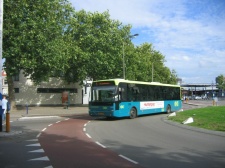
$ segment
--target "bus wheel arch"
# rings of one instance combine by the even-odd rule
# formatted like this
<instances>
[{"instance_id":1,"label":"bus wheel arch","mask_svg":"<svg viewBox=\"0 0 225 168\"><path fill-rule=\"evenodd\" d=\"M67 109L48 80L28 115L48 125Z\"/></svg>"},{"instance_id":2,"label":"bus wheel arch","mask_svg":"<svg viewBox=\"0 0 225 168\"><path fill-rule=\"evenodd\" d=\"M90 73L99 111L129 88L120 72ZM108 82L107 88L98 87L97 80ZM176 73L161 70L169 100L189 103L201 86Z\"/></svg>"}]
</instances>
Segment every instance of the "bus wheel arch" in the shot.
<instances>
[{"instance_id":1,"label":"bus wheel arch","mask_svg":"<svg viewBox=\"0 0 225 168\"><path fill-rule=\"evenodd\" d=\"M129 115L130 119L133 119L137 117L137 109L134 107L132 107L130 111L130 117Z\"/></svg>"},{"instance_id":2,"label":"bus wheel arch","mask_svg":"<svg viewBox=\"0 0 225 168\"><path fill-rule=\"evenodd\" d=\"M167 115L168 114L171 113L171 108L170 104L168 104L166 110Z\"/></svg>"}]
</instances>

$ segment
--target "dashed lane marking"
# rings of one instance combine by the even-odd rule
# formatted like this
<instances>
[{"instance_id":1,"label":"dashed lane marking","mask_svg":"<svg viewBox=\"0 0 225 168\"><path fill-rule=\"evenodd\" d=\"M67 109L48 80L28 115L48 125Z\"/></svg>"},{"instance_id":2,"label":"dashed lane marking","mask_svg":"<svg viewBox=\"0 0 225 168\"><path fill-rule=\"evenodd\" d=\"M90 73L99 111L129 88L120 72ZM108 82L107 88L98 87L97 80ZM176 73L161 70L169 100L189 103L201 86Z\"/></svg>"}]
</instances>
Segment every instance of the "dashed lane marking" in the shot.
<instances>
[{"instance_id":1,"label":"dashed lane marking","mask_svg":"<svg viewBox=\"0 0 225 168\"><path fill-rule=\"evenodd\" d=\"M45 128L41 131L43 132L47 129Z\"/></svg>"},{"instance_id":2,"label":"dashed lane marking","mask_svg":"<svg viewBox=\"0 0 225 168\"><path fill-rule=\"evenodd\" d=\"M107 147L98 142L95 143L104 148L105 148Z\"/></svg>"},{"instance_id":3,"label":"dashed lane marking","mask_svg":"<svg viewBox=\"0 0 225 168\"><path fill-rule=\"evenodd\" d=\"M135 164L137 164L139 163L123 155L118 155L121 157Z\"/></svg>"},{"instance_id":4,"label":"dashed lane marking","mask_svg":"<svg viewBox=\"0 0 225 168\"><path fill-rule=\"evenodd\" d=\"M88 134L86 132L86 136L89 138L93 138Z\"/></svg>"},{"instance_id":5,"label":"dashed lane marking","mask_svg":"<svg viewBox=\"0 0 225 168\"><path fill-rule=\"evenodd\" d=\"M37 138L39 138L41 134L40 132L36 137Z\"/></svg>"}]
</instances>

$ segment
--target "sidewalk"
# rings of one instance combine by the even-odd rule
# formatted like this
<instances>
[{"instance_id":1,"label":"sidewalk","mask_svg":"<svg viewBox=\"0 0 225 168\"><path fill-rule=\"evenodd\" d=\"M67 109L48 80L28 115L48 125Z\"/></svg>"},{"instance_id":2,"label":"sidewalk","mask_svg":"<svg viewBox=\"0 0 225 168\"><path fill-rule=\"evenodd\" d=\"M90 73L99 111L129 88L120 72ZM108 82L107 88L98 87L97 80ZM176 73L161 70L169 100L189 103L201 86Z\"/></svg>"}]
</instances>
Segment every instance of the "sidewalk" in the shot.
<instances>
[{"instance_id":1,"label":"sidewalk","mask_svg":"<svg viewBox=\"0 0 225 168\"><path fill-rule=\"evenodd\" d=\"M30 117L47 116L62 116L60 117L74 115L87 114L88 116L88 107L69 107L68 109L64 109L63 107L58 106L56 107L29 107L27 110L25 107L17 109L17 110L10 111L10 125L11 125L12 122L17 120L23 117ZM16 134L21 134L22 132L22 130L18 130L14 127L10 127L10 132L5 132L5 128L6 126L4 121L3 124L3 130L4 131L0 132L0 138L2 137L15 135Z\"/></svg>"},{"instance_id":2,"label":"sidewalk","mask_svg":"<svg viewBox=\"0 0 225 168\"><path fill-rule=\"evenodd\" d=\"M202 107L213 106L213 100L189 100L186 102L187 101L183 101L184 104L189 104L190 105ZM217 106L225 106L225 100L219 100L217 104Z\"/></svg>"}]
</instances>

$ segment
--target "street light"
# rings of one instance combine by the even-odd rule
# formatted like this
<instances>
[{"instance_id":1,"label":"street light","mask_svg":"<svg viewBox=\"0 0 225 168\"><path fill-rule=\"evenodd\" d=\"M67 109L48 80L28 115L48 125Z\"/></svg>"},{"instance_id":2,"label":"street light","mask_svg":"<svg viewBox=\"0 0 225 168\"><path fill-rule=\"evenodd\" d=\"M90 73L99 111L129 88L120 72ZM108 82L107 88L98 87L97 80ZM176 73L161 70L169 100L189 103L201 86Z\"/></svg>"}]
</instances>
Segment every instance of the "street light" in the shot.
<instances>
[{"instance_id":1,"label":"street light","mask_svg":"<svg viewBox=\"0 0 225 168\"><path fill-rule=\"evenodd\" d=\"M124 45L124 40L123 42L123 79L125 79L125 58ZM129 38L135 37L139 35L140 34L133 34L135 35L130 35Z\"/></svg>"},{"instance_id":2,"label":"street light","mask_svg":"<svg viewBox=\"0 0 225 168\"><path fill-rule=\"evenodd\" d=\"M153 66L154 62L152 62L152 83L153 81L153 76L154 72L153 74L154 67Z\"/></svg>"}]
</instances>

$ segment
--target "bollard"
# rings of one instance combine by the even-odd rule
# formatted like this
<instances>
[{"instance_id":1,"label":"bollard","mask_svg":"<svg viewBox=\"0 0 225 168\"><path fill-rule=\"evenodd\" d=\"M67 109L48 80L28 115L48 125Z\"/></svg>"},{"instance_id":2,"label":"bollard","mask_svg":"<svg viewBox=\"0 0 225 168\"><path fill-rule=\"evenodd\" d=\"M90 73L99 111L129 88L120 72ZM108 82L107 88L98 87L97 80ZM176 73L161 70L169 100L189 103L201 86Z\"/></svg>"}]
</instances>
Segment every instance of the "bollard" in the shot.
<instances>
[{"instance_id":1,"label":"bollard","mask_svg":"<svg viewBox=\"0 0 225 168\"><path fill-rule=\"evenodd\" d=\"M10 132L10 113L8 111L6 114L6 132Z\"/></svg>"},{"instance_id":2,"label":"bollard","mask_svg":"<svg viewBox=\"0 0 225 168\"><path fill-rule=\"evenodd\" d=\"M26 113L28 116L28 104L26 104Z\"/></svg>"}]
</instances>

